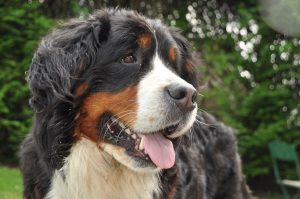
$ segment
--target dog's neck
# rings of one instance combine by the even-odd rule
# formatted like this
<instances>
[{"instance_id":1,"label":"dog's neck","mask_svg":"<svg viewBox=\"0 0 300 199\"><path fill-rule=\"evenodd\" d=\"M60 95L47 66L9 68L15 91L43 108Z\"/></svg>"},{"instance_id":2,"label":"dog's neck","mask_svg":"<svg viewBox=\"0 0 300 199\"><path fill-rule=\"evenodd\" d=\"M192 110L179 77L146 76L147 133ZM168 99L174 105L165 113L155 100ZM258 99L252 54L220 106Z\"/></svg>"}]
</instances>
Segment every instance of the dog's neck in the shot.
<instances>
[{"instance_id":1,"label":"dog's neck","mask_svg":"<svg viewBox=\"0 0 300 199\"><path fill-rule=\"evenodd\" d=\"M64 166L60 171L56 171L52 181L51 189L47 195L46 199L80 199L84 198L93 199L106 199L110 198L119 199L152 199L154 195L159 195L159 173L147 173L135 172L119 163L116 160L106 153L101 151L94 143L86 139L81 139L72 147L70 155L66 160Z\"/></svg>"}]
</instances>

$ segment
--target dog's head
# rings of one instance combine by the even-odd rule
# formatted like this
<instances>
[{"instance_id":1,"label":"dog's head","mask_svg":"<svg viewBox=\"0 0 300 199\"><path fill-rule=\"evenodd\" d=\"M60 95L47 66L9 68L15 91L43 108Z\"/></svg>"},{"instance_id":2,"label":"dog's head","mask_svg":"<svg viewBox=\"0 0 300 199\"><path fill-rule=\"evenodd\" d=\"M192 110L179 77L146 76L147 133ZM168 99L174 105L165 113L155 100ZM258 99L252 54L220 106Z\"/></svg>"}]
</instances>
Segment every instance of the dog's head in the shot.
<instances>
[{"instance_id":1,"label":"dog's head","mask_svg":"<svg viewBox=\"0 0 300 199\"><path fill-rule=\"evenodd\" d=\"M29 74L29 79L32 92L31 104L37 112L40 125L47 134L41 139L41 143L46 144L52 153L56 145L59 149L54 152L62 157L67 155L59 150L68 149L71 139L73 144L84 137L89 139L99 146L99 150L102 150L114 157L119 162L134 170L158 170L155 168L171 168L175 162L174 141L188 131L195 119L197 107L196 102L195 76L191 57L189 53L187 41L183 38L177 30L166 27L157 21L148 19L132 11L120 10L108 10L97 12L86 20L77 20L66 23L43 39L35 55ZM49 140L44 142L45 137Z\"/></svg>"}]
</instances>

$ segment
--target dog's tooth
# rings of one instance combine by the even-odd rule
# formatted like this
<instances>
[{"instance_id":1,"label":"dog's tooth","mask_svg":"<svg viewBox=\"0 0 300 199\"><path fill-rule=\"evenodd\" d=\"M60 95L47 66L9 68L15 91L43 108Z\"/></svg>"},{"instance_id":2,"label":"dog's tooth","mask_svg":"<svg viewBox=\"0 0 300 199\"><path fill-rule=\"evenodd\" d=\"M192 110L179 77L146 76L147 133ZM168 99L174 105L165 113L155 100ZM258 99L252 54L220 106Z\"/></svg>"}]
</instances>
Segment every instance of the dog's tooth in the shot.
<instances>
[{"instance_id":1,"label":"dog's tooth","mask_svg":"<svg viewBox=\"0 0 300 199\"><path fill-rule=\"evenodd\" d=\"M143 150L144 148L144 137L142 137L139 145L139 150Z\"/></svg>"},{"instance_id":2,"label":"dog's tooth","mask_svg":"<svg viewBox=\"0 0 300 199\"><path fill-rule=\"evenodd\" d=\"M136 134L132 134L131 136L134 140L135 139L137 138Z\"/></svg>"},{"instance_id":3,"label":"dog's tooth","mask_svg":"<svg viewBox=\"0 0 300 199\"><path fill-rule=\"evenodd\" d=\"M130 129L126 128L125 131L126 133L130 135L131 133Z\"/></svg>"}]
</instances>

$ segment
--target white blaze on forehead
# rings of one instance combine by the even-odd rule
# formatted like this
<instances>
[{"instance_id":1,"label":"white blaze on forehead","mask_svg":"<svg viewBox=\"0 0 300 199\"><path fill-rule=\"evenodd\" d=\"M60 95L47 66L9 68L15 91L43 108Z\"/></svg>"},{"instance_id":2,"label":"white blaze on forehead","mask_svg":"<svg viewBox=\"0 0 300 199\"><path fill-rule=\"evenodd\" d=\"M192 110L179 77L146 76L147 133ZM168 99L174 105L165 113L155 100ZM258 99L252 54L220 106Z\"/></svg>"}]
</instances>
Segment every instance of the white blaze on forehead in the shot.
<instances>
[{"instance_id":1,"label":"white blaze on forehead","mask_svg":"<svg viewBox=\"0 0 300 199\"><path fill-rule=\"evenodd\" d=\"M159 84L160 87L164 88L169 85L173 83L177 83L187 87L193 87L193 86L185 81L172 71L166 66L158 55L157 52L153 60L153 70L147 75L145 77L141 83L145 85L142 86L148 86L153 87L153 84Z\"/></svg>"},{"instance_id":2,"label":"white blaze on forehead","mask_svg":"<svg viewBox=\"0 0 300 199\"><path fill-rule=\"evenodd\" d=\"M153 69L147 74L143 78L139 84L138 88L137 101L138 105L137 118L133 130L146 133L155 131L161 128L166 127L166 117L168 113L168 107L169 107L167 103L173 103L165 98L165 91L166 87L172 84L178 84L188 88L193 88L193 86L181 78L173 72L168 68L166 66L158 55L157 52L153 58L152 63Z\"/></svg>"}]
</instances>

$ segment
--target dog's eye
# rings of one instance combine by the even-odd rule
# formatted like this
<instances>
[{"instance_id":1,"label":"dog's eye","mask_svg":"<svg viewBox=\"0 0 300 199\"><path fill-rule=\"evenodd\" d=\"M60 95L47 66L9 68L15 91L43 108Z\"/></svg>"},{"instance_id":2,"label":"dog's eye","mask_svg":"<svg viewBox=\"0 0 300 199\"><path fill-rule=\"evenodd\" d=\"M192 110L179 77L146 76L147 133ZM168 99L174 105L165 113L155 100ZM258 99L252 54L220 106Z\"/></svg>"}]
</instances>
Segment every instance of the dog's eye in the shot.
<instances>
[{"instance_id":1,"label":"dog's eye","mask_svg":"<svg viewBox=\"0 0 300 199\"><path fill-rule=\"evenodd\" d=\"M137 60L136 59L133 55L129 55L127 56L123 58L122 58L121 62L125 64L131 64L136 63Z\"/></svg>"}]
</instances>

